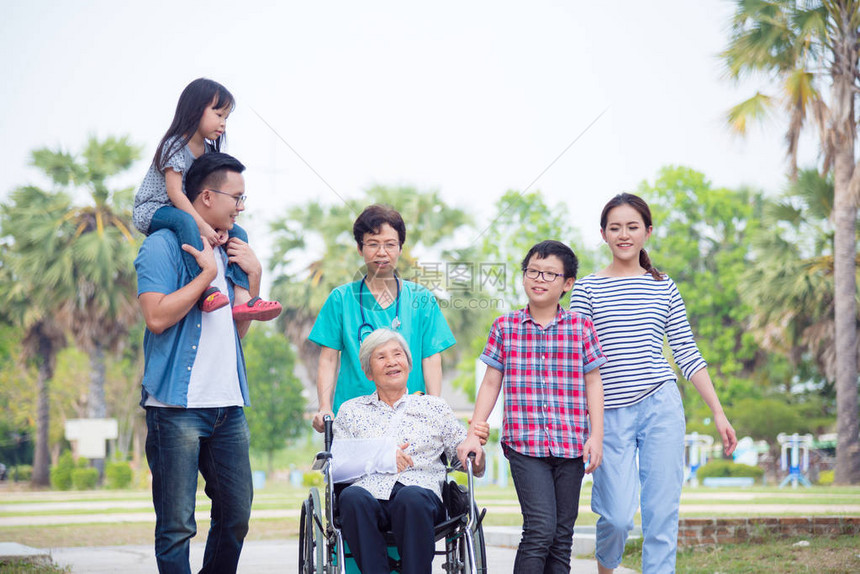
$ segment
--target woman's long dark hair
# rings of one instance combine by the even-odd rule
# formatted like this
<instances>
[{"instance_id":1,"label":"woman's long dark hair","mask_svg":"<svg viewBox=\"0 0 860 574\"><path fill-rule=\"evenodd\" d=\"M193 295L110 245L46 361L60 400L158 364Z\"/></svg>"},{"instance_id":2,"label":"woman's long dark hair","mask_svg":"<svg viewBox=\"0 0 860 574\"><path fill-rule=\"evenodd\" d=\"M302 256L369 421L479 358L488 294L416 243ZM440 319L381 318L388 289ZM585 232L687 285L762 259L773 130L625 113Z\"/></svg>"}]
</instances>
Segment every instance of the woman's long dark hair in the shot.
<instances>
[{"instance_id":1,"label":"woman's long dark hair","mask_svg":"<svg viewBox=\"0 0 860 574\"><path fill-rule=\"evenodd\" d=\"M200 78L191 82L183 91L180 96L172 123L157 147L153 161L157 169L163 173L167 161L187 144L196 132L204 112L215 101L214 108L221 109L229 107L231 111L235 106L235 101L231 93L221 84L212 80L204 78ZM220 151L222 145L226 140L226 135L222 134L217 140L210 142L216 151ZM178 143L166 151L164 145L173 138L179 138Z\"/></svg>"},{"instance_id":2,"label":"woman's long dark hair","mask_svg":"<svg viewBox=\"0 0 860 574\"><path fill-rule=\"evenodd\" d=\"M652 218L649 206L644 200L634 194L626 193L620 193L615 196L605 205L601 214L600 225L601 229L605 232L609 213L613 208L623 205L629 205L635 209L643 219L644 225L648 228L652 228ZM654 267L644 247L639 254L639 262L640 266L650 273L655 280L662 280L665 278L659 270Z\"/></svg>"}]
</instances>

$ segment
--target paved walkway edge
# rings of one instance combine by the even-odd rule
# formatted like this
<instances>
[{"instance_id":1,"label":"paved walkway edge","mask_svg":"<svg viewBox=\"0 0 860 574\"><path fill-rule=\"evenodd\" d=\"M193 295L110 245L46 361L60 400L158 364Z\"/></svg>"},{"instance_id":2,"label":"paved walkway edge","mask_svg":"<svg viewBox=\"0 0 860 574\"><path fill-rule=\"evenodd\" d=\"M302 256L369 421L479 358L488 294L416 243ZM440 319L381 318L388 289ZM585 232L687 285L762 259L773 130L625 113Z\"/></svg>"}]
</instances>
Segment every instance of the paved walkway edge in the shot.
<instances>
[{"instance_id":1,"label":"paved walkway edge","mask_svg":"<svg viewBox=\"0 0 860 574\"><path fill-rule=\"evenodd\" d=\"M485 545L512 548L517 548L521 537L521 528L506 526L484 526ZM596 530L595 526L582 526L574 528L572 556L593 555L595 550L595 544ZM641 527L635 527L631 532L628 540L636 539L641 537Z\"/></svg>"},{"instance_id":2,"label":"paved walkway edge","mask_svg":"<svg viewBox=\"0 0 860 574\"><path fill-rule=\"evenodd\" d=\"M49 553L44 550L29 547L18 543L10 542L0 542L0 565L11 563L25 563L39 565L47 565L51 564L51 559Z\"/></svg>"}]
</instances>

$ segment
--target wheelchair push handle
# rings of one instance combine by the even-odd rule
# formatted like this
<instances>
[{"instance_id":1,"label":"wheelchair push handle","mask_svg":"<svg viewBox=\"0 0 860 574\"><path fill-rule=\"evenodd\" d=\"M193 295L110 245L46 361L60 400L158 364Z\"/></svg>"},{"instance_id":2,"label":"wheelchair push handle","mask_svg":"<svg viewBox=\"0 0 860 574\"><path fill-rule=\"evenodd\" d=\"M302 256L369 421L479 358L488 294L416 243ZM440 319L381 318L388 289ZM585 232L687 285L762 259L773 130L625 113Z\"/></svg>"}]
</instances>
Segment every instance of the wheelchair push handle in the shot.
<instances>
[{"instance_id":1,"label":"wheelchair push handle","mask_svg":"<svg viewBox=\"0 0 860 574\"><path fill-rule=\"evenodd\" d=\"M469 516L467 524L470 529L474 529L477 523L476 508L474 498L474 466L476 458L476 452L468 452L466 463L467 481L467 485L469 496L469 509L468 514ZM474 563L474 558L471 562Z\"/></svg>"},{"instance_id":2,"label":"wheelchair push handle","mask_svg":"<svg viewBox=\"0 0 860 574\"><path fill-rule=\"evenodd\" d=\"M464 468L464 471L468 471L469 475L473 473L477 454L474 452L469 452L467 455L466 464L466 468Z\"/></svg>"},{"instance_id":3,"label":"wheelchair push handle","mask_svg":"<svg viewBox=\"0 0 860 574\"><path fill-rule=\"evenodd\" d=\"M323 419L324 423L324 431L325 449L328 453L331 449L331 447L333 440L333 418L329 415L325 415Z\"/></svg>"},{"instance_id":4,"label":"wheelchair push handle","mask_svg":"<svg viewBox=\"0 0 860 574\"><path fill-rule=\"evenodd\" d=\"M324 415L324 425L325 449L316 455L312 468L314 470L322 470L326 462L332 458L331 451L333 436L333 422L330 415Z\"/></svg>"}]
</instances>

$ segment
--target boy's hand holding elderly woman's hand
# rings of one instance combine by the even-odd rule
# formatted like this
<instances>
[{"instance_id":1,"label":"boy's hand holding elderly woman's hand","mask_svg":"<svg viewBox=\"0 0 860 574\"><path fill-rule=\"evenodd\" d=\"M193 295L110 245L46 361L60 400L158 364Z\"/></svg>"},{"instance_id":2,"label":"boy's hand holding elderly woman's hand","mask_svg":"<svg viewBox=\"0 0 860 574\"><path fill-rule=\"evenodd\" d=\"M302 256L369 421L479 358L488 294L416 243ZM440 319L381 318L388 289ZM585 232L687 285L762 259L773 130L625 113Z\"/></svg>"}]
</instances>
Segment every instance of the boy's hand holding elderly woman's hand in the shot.
<instances>
[{"instance_id":1,"label":"boy's hand holding elderly woman's hand","mask_svg":"<svg viewBox=\"0 0 860 574\"><path fill-rule=\"evenodd\" d=\"M458 445L457 451L457 455L463 468L466 469L466 460L470 452L476 453L475 466L483 469L483 460L484 454L482 446L486 443L489 436L489 425L486 421L478 422L474 422L470 421L470 426L466 439Z\"/></svg>"}]
</instances>

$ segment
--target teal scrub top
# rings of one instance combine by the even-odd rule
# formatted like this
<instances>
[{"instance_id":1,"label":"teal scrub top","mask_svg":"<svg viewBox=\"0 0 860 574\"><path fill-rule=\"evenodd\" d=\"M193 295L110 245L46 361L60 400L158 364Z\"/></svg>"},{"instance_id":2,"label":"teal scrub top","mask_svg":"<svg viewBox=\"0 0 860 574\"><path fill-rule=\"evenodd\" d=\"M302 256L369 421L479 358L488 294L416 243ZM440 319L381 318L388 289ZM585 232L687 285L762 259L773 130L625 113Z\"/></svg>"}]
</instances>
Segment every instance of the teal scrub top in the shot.
<instances>
[{"instance_id":1,"label":"teal scrub top","mask_svg":"<svg viewBox=\"0 0 860 574\"><path fill-rule=\"evenodd\" d=\"M359 299L361 280L339 286L329 295L314 324L308 339L317 344L340 351L340 367L333 400L333 410L336 415L341 404L346 400L375 392L375 386L363 373L359 359L359 327L362 323ZM412 353L413 365L407 384L408 393L425 390L422 360L454 345L456 341L439 307L435 296L426 288L413 282L401 280L399 315L400 325L396 330L406 339ZM382 327L391 328L397 309L395 302L383 310L365 285L362 296L366 320L374 329ZM365 336L371 331L365 330Z\"/></svg>"}]
</instances>

